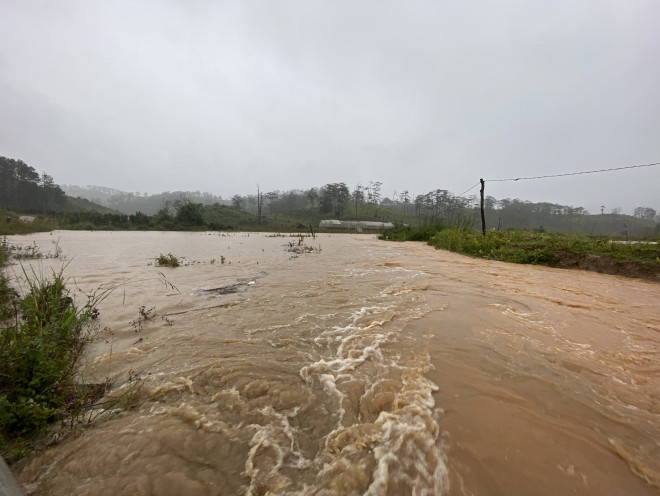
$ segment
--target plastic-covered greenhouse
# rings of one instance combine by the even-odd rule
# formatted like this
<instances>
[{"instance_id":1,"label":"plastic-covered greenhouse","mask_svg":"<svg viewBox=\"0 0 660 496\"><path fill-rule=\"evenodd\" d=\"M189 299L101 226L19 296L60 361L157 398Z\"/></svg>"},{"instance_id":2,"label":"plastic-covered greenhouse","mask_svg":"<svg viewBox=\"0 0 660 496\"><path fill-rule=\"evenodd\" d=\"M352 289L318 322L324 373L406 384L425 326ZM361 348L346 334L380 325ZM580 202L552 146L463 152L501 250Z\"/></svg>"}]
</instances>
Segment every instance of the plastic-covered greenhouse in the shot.
<instances>
[{"instance_id":1,"label":"plastic-covered greenhouse","mask_svg":"<svg viewBox=\"0 0 660 496\"><path fill-rule=\"evenodd\" d=\"M319 226L320 229L328 229L355 230L359 232L365 230L380 230L394 227L393 223L387 222L361 221L350 221L328 220L321 220Z\"/></svg>"}]
</instances>

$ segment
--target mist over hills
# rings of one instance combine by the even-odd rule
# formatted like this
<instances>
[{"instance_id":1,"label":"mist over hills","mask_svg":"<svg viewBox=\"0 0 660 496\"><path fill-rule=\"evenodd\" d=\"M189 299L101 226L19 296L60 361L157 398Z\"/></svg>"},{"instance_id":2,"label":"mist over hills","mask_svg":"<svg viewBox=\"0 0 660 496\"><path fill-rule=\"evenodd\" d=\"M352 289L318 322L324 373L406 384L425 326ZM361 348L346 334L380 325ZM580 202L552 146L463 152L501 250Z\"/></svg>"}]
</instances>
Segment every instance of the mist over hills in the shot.
<instances>
[{"instance_id":1,"label":"mist over hills","mask_svg":"<svg viewBox=\"0 0 660 496\"><path fill-rule=\"evenodd\" d=\"M187 201L204 205L221 204L230 204L230 201L223 200L221 196L217 196L209 193L203 193L199 191L181 191L165 192L151 195L138 192L127 192L102 186L92 186L62 185L61 187L68 196L81 198L128 215L141 212L147 215L154 215L167 206L169 202L180 201Z\"/></svg>"}]
</instances>

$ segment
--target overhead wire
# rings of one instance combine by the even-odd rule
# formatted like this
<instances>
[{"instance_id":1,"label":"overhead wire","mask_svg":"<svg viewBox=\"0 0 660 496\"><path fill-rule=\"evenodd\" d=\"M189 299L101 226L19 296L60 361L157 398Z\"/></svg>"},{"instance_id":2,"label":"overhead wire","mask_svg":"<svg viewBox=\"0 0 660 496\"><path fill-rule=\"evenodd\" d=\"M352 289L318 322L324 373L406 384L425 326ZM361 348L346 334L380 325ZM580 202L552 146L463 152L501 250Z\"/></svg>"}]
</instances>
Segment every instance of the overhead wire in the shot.
<instances>
[{"instance_id":1,"label":"overhead wire","mask_svg":"<svg viewBox=\"0 0 660 496\"><path fill-rule=\"evenodd\" d=\"M480 182L478 182L472 186L468 189L456 197L461 197L476 187L480 185Z\"/></svg>"},{"instance_id":2,"label":"overhead wire","mask_svg":"<svg viewBox=\"0 0 660 496\"><path fill-rule=\"evenodd\" d=\"M502 179L489 179L484 181L495 182L515 181L524 180L530 180L568 176L598 173L621 170L655 166L660 165L660 161L656 163L644 164L612 168L577 172L548 175ZM475 188L473 187L469 189Z\"/></svg>"},{"instance_id":3,"label":"overhead wire","mask_svg":"<svg viewBox=\"0 0 660 496\"><path fill-rule=\"evenodd\" d=\"M511 181L530 180L559 177L589 174L606 172L629 169L648 167L660 165L660 162L644 164L603 169L587 171L583 171L548 175L525 177L498 179L488 179L483 181L494 182L502 182ZM479 181L459 195L457 195L458 198L462 197L476 187L480 185L480 181Z\"/></svg>"}]
</instances>

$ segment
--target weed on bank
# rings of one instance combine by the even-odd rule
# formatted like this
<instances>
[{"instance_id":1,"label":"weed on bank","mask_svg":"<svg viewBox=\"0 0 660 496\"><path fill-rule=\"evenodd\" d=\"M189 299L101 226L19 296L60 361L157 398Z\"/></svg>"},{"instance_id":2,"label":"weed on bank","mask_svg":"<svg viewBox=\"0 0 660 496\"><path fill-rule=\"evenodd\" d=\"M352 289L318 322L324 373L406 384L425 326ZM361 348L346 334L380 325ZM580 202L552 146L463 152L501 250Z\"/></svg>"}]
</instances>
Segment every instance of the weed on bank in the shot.
<instances>
[{"instance_id":1,"label":"weed on bank","mask_svg":"<svg viewBox=\"0 0 660 496\"><path fill-rule=\"evenodd\" d=\"M416 240L424 241L435 247L471 256L514 263L550 265L556 265L565 254L592 254L653 265L660 264L660 245L654 242L627 242L607 237L597 237L578 234L552 233L520 230L506 231L489 231L484 234L466 227L449 227L442 225L427 225L417 227L400 227L383 232L379 239L398 241Z\"/></svg>"},{"instance_id":2,"label":"weed on bank","mask_svg":"<svg viewBox=\"0 0 660 496\"><path fill-rule=\"evenodd\" d=\"M0 273L0 455L11 464L37 448L52 442L59 434L53 435L55 424L72 426L85 415L105 393L110 384L80 384L75 378L86 345L92 341L98 329L95 320L98 315L97 306L113 289L101 290L87 296L82 307L77 307L66 286L63 274L64 268L45 277L23 268L23 274L27 284L23 296L13 288L3 269ZM0 263L6 264L10 254L6 244L0 244Z\"/></svg>"}]
</instances>

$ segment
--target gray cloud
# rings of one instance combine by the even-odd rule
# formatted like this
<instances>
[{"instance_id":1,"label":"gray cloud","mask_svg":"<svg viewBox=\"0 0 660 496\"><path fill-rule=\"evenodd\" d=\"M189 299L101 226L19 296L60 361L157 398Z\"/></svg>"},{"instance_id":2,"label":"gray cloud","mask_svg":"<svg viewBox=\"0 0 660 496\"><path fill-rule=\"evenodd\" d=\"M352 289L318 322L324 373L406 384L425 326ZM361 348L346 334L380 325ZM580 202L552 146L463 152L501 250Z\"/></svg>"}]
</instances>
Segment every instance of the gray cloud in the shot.
<instances>
[{"instance_id":1,"label":"gray cloud","mask_svg":"<svg viewBox=\"0 0 660 496\"><path fill-rule=\"evenodd\" d=\"M273 2L81 1L49 2L0 0L0 154L22 159L62 183L104 185L131 191L200 190L225 195L253 192L257 181L264 190L303 188L341 181L351 186L382 180L385 195L405 189L416 195L439 187L459 194L483 177L489 179L560 173L660 162L660 99L656 88L660 87L660 37L655 25L660 6L656 1L487 1L337 2L293 1ZM646 206L660 209L660 166L605 174L535 181L487 184L487 193L497 196L579 205L589 209Z\"/></svg>"}]
</instances>

